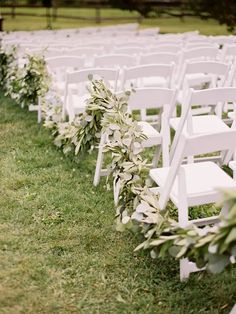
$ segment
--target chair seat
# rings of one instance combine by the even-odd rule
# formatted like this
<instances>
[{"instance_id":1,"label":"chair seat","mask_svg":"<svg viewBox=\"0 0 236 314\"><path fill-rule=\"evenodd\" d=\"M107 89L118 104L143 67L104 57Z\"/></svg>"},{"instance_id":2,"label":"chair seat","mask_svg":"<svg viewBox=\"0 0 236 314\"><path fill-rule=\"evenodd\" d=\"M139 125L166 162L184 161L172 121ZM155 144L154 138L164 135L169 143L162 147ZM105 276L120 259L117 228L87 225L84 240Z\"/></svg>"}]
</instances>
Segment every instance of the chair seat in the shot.
<instances>
[{"instance_id":1,"label":"chair seat","mask_svg":"<svg viewBox=\"0 0 236 314\"><path fill-rule=\"evenodd\" d=\"M218 166L212 162L203 162L199 163L194 163L182 165L185 174L187 195L188 202L188 206L193 206L216 202L220 200L222 196L222 194L219 189L221 188L228 189L236 189L236 182L229 176ZM166 181L167 177L169 173L169 166L164 168L150 169L150 177L155 181L158 186L163 187ZM170 194L170 198L175 205L178 206L178 174L177 176Z\"/></svg>"},{"instance_id":2,"label":"chair seat","mask_svg":"<svg viewBox=\"0 0 236 314\"><path fill-rule=\"evenodd\" d=\"M192 117L193 127L193 134L200 134L216 132L225 131L229 129L229 128L218 116L214 115L207 115L203 116L196 116ZM180 120L180 118L172 118L171 120L170 118L170 123L171 127L175 130L177 130ZM186 125L185 125L182 133L186 135Z\"/></svg>"},{"instance_id":3,"label":"chair seat","mask_svg":"<svg viewBox=\"0 0 236 314\"><path fill-rule=\"evenodd\" d=\"M161 135L152 125L147 122L143 121L141 121L137 123L139 124L137 125L141 126L142 130L144 134L147 138L143 143L143 147L150 147L161 144L162 140L162 136Z\"/></svg>"}]
</instances>

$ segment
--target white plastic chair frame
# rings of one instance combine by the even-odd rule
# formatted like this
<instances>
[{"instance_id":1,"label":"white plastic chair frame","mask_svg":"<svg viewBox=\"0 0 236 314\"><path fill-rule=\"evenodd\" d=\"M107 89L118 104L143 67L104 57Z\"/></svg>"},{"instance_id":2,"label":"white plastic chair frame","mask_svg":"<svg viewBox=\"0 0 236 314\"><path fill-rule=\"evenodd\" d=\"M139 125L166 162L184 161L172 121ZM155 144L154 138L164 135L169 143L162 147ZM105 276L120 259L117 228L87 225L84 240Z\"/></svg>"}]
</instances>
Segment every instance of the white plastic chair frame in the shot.
<instances>
[{"instance_id":1,"label":"white plastic chair frame","mask_svg":"<svg viewBox=\"0 0 236 314\"><path fill-rule=\"evenodd\" d=\"M199 225L213 224L217 222L219 216L214 216L206 218L197 219L189 221L188 214L188 208L191 206L196 206L218 202L221 198L222 194L219 188L224 189L236 189L236 182L219 167L213 162L196 163L184 165L182 163L184 158L193 155L205 154L217 151L222 151L233 150L236 152L236 131L231 129L226 131L213 134L194 135L189 137L181 136L179 140L178 145L169 168L150 169L150 177L156 182L159 187L152 189L154 193L159 194L159 205L161 210L165 210L168 200L171 199L178 209L178 218L179 224L183 227L187 226L190 222ZM201 270L193 263L189 263L187 259L180 260L180 280L188 279L190 273ZM236 157L234 152L234 161Z\"/></svg>"},{"instance_id":2,"label":"white plastic chair frame","mask_svg":"<svg viewBox=\"0 0 236 314\"><path fill-rule=\"evenodd\" d=\"M175 63L170 64L153 64L141 65L133 67L125 68L123 70L123 76L121 82L121 90L124 90L131 87L126 85L128 84L131 85L132 84L134 88L158 87L173 88L174 84ZM153 120L158 123L157 116L155 115L147 116L145 107L141 111L141 119L145 121L146 120ZM146 80L150 79L152 80L151 84L147 84Z\"/></svg>"},{"instance_id":3,"label":"white plastic chair frame","mask_svg":"<svg viewBox=\"0 0 236 314\"><path fill-rule=\"evenodd\" d=\"M179 88L178 102L182 103L185 98L186 98L189 88L194 88L208 84L208 88L213 88L225 86L227 83L227 78L230 72L230 65L225 63L220 62L211 60L207 61L189 61L191 60L185 62L182 68L180 75L178 84ZM194 115L212 112L212 108L206 106L205 109L199 108L194 109L193 113ZM218 116L221 118L222 114L222 106L218 105L215 109Z\"/></svg>"}]
</instances>

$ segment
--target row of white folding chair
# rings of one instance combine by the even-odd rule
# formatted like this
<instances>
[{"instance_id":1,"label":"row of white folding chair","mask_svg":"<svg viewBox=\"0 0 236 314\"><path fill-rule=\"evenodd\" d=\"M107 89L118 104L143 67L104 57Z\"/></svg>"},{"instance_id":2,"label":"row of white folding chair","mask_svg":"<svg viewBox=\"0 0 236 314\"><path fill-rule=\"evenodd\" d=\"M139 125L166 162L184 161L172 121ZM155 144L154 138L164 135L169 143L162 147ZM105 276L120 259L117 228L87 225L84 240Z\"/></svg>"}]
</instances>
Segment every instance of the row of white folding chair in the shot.
<instances>
[{"instance_id":1,"label":"row of white folding chair","mask_svg":"<svg viewBox=\"0 0 236 314\"><path fill-rule=\"evenodd\" d=\"M74 85L82 82L82 78L84 78L84 83L86 83L88 74L94 74L99 75L106 81L113 81L114 91L123 90L132 86L136 88L143 86L156 87L158 86L171 87L174 70L174 65L152 64L154 65L147 65L130 67L128 68L124 67L123 69L117 68L113 69L109 68L92 68L79 71L72 73L67 73L67 81L65 85L65 104L63 112L64 119L69 114L69 120L72 121L77 113L81 113L85 110L84 97L84 90L82 90L80 85L80 94L74 95L73 95L72 91L75 90ZM145 118L146 117L146 113L143 109L142 113L142 117ZM80 99L80 103L76 100ZM80 95L79 99L78 95Z\"/></svg>"},{"instance_id":2,"label":"row of white folding chair","mask_svg":"<svg viewBox=\"0 0 236 314\"><path fill-rule=\"evenodd\" d=\"M134 56L126 54L119 54L120 57L118 57L118 54L106 54L108 55L95 56L94 61L94 66L112 66L117 65L118 59L122 66L129 65L134 65L141 61L138 60L143 60L143 55L140 55L139 59ZM187 60L195 59L210 60L217 60L218 56L218 48L207 47L203 47L201 48L186 50L185 50L179 55L178 53L175 59L175 60L179 58L179 67ZM170 53L167 57L171 58L174 56ZM148 59L147 59L150 55L145 59L145 62L148 62ZM157 61L155 61L155 63L160 63ZM153 59L152 61L149 63L153 63ZM175 51L176 52L172 52L172 54L177 52ZM161 52L161 48L160 51L158 52ZM167 54L167 51L163 51L166 52ZM158 55L155 56L158 57Z\"/></svg>"},{"instance_id":3,"label":"row of white folding chair","mask_svg":"<svg viewBox=\"0 0 236 314\"><path fill-rule=\"evenodd\" d=\"M171 199L178 209L178 218L180 225L184 227L189 223L189 207L213 203L219 201L222 193L217 188L232 188L236 189L236 182L212 161L207 161L199 163L190 163L183 165L184 158L198 155L207 154L218 151L222 152L221 164L228 163L227 155L225 152L236 151L236 130L232 128L226 127L221 129L201 128L192 128L191 122L189 118L191 114L191 106L195 104L200 104L202 105L232 102L236 103L236 88L220 88L197 91L191 90L185 102L185 106L181 116L181 121L176 132L171 150L171 162L170 167L159 168L150 170L150 175L153 180L158 186L158 188L151 189L159 195L159 205L161 210L165 210L169 199ZM192 271L198 270L194 264L190 263L185 259L180 262L180 274L181 280L186 279ZM204 225L216 222L218 217L215 216L204 219L195 219L190 222L200 225ZM236 158L236 154L234 154L234 159ZM235 163L230 164L235 166Z\"/></svg>"},{"instance_id":4,"label":"row of white folding chair","mask_svg":"<svg viewBox=\"0 0 236 314\"><path fill-rule=\"evenodd\" d=\"M131 82L134 87L149 86L164 86L169 88L173 87L173 76L175 68L173 64L168 65L160 64L152 64L154 65L136 66L123 69L118 76L119 78L119 83L115 84L122 90L130 86ZM197 63L193 63L184 70L186 70L185 74L194 73L194 71L197 73L201 72L202 76L200 77L201 81L206 81L206 78L209 82L209 72L211 80L213 75L217 75L217 79L221 75L223 76L227 71L228 67L227 65L218 63L210 62L199 62ZM56 60L51 59L51 67L53 64L59 67L61 64L65 69L66 61L66 57L62 58L56 58ZM111 57L112 61L111 63L105 63L95 64L103 68L107 68L111 67L115 65L115 63ZM131 65L129 59L125 56L123 65L119 61L119 66ZM74 62L80 62L79 66L82 67L83 60L78 58L74 57ZM146 120L145 112L142 112L142 118ZM72 59L67 65L71 67L73 64ZM204 73L208 73L208 76L204 75ZM94 71L94 69L90 69L90 71ZM63 82L62 86L66 86ZM194 78L194 79L196 83L196 78ZM104 60L107 62L107 59Z\"/></svg>"}]
</instances>

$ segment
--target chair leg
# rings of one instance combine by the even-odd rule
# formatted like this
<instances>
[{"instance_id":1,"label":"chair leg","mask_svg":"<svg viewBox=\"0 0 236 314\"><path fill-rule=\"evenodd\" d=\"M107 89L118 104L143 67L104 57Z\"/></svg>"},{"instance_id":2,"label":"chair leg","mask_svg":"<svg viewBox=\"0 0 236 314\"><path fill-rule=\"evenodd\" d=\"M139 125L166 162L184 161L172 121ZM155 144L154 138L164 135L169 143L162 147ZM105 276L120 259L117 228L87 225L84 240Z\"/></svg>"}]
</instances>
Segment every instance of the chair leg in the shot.
<instances>
[{"instance_id":1,"label":"chair leg","mask_svg":"<svg viewBox=\"0 0 236 314\"><path fill-rule=\"evenodd\" d=\"M158 145L155 151L154 156L152 162L152 167L155 168L157 167L159 159L160 159L161 151L161 145Z\"/></svg>"},{"instance_id":2,"label":"chair leg","mask_svg":"<svg viewBox=\"0 0 236 314\"><path fill-rule=\"evenodd\" d=\"M41 103L41 99L39 96L38 103L38 122L39 124L42 120L42 110Z\"/></svg>"},{"instance_id":3,"label":"chair leg","mask_svg":"<svg viewBox=\"0 0 236 314\"><path fill-rule=\"evenodd\" d=\"M98 150L98 154L96 163L96 167L95 172L94 179L93 183L95 187L96 186L99 184L101 175L103 160L103 147L105 143L105 136L106 135L102 134Z\"/></svg>"},{"instance_id":4,"label":"chair leg","mask_svg":"<svg viewBox=\"0 0 236 314\"><path fill-rule=\"evenodd\" d=\"M180 281L184 281L188 279L191 271L190 270L190 266L189 262L187 258L185 258L180 260Z\"/></svg>"},{"instance_id":5,"label":"chair leg","mask_svg":"<svg viewBox=\"0 0 236 314\"><path fill-rule=\"evenodd\" d=\"M162 161L163 167L168 167L170 164L169 147L169 146L164 143L162 145Z\"/></svg>"}]
</instances>

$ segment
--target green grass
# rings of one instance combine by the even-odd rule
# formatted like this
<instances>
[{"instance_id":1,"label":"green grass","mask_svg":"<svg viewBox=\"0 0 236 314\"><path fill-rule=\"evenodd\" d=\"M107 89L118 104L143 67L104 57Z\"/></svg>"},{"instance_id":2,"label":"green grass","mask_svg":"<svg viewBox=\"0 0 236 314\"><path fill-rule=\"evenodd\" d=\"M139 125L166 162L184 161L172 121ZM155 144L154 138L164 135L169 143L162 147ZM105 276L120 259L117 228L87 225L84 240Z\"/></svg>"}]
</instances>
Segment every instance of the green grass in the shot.
<instances>
[{"instance_id":1,"label":"green grass","mask_svg":"<svg viewBox=\"0 0 236 314\"><path fill-rule=\"evenodd\" d=\"M40 125L36 124L36 115L18 107L13 102L0 94L0 188L0 313L14 314L23 313L62 313L151 313L228 313L235 302L236 288L236 268L231 268L219 275L214 276L204 272L192 274L189 281L180 284L178 262L170 259L152 261L150 257L143 253L134 254L133 250L140 241L131 234L116 232L114 226L114 213L112 193L105 190L102 183L97 189L92 184L96 154L87 156L77 164L62 154L52 143L49 133Z\"/></svg>"},{"instance_id":2,"label":"green grass","mask_svg":"<svg viewBox=\"0 0 236 314\"><path fill-rule=\"evenodd\" d=\"M218 24L215 20L203 21L196 17L186 17L182 22L179 18L171 17L157 17L159 18L143 19L141 25L143 27L157 26L161 28L161 32L166 33L171 32L175 33L195 30L198 29L202 34L213 35L221 35L228 34L226 27ZM29 30L46 29L46 17L37 17L17 16L14 18L8 15L4 17L4 31L25 30ZM133 21L126 18L134 18L133 22L135 22L138 16L137 12L132 12L115 9L101 9L101 17L121 17L121 20L117 21L104 21L101 25L115 24L116 23L132 22ZM94 21L90 20L80 20L59 18L52 23L54 29L67 28L75 28L96 25ZM87 17L94 18L95 16L95 9L62 8L58 8L58 15ZM45 8L17 8L16 12L22 13L45 14ZM11 12L10 8L2 8L2 13Z\"/></svg>"}]
</instances>

